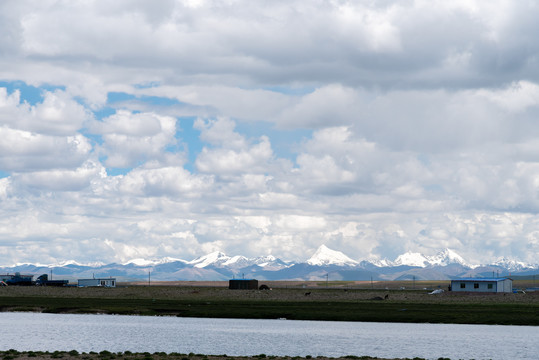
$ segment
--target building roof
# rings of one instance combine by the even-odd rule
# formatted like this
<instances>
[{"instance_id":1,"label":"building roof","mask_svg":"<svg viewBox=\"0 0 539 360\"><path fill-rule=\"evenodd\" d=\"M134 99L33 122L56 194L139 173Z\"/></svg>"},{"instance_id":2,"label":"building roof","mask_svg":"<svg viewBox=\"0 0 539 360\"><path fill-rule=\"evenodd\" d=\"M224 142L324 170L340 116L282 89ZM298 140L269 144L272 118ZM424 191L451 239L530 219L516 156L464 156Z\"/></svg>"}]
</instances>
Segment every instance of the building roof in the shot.
<instances>
[{"instance_id":1,"label":"building roof","mask_svg":"<svg viewBox=\"0 0 539 360\"><path fill-rule=\"evenodd\" d=\"M507 280L512 280L508 278L462 278L460 279L456 279L451 281L457 281L476 282L497 282Z\"/></svg>"},{"instance_id":2,"label":"building roof","mask_svg":"<svg viewBox=\"0 0 539 360\"><path fill-rule=\"evenodd\" d=\"M254 281L252 280L257 281L257 279L256 279L229 279L229 281Z\"/></svg>"}]
</instances>

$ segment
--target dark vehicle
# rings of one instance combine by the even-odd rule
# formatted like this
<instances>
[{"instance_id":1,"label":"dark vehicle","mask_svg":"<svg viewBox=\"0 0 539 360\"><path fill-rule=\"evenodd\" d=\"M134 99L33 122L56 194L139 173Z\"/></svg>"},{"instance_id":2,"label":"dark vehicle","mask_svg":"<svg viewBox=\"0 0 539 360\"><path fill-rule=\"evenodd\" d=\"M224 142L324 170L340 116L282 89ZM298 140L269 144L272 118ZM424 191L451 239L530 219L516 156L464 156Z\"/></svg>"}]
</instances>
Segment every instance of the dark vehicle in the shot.
<instances>
[{"instance_id":1,"label":"dark vehicle","mask_svg":"<svg viewBox=\"0 0 539 360\"><path fill-rule=\"evenodd\" d=\"M68 280L48 280L48 275L46 274L42 274L42 275L38 277L35 283L36 285L41 286L50 286L63 287L68 285Z\"/></svg>"},{"instance_id":2,"label":"dark vehicle","mask_svg":"<svg viewBox=\"0 0 539 360\"><path fill-rule=\"evenodd\" d=\"M34 285L33 279L33 275L24 275L17 272L13 275L9 275L4 280L6 284L11 286L12 285L27 286Z\"/></svg>"}]
</instances>

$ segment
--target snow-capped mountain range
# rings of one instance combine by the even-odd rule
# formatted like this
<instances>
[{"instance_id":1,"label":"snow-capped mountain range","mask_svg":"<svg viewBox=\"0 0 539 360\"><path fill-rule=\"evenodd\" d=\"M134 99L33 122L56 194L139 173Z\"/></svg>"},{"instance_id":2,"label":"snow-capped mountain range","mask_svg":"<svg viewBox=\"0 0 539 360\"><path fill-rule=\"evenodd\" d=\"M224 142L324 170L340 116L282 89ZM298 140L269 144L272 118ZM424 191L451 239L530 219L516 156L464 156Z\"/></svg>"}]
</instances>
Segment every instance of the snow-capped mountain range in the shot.
<instances>
[{"instance_id":1,"label":"snow-capped mountain range","mask_svg":"<svg viewBox=\"0 0 539 360\"><path fill-rule=\"evenodd\" d=\"M436 265L441 266L448 265L454 263L461 265L471 267L475 267L469 264L459 255L453 251L449 249L445 249L433 256L426 256L419 253L408 252L397 257L395 261L392 264L395 266L404 265L421 267L434 266Z\"/></svg>"},{"instance_id":2,"label":"snow-capped mountain range","mask_svg":"<svg viewBox=\"0 0 539 360\"><path fill-rule=\"evenodd\" d=\"M270 255L253 258L248 258L240 255L229 256L221 252L213 252L190 261L168 257L157 259L134 259L121 264L105 264L101 263L81 264L74 261L66 261L55 265L21 264L10 267L0 267L0 272L5 273L18 272L39 275L53 271L56 278L60 277L70 279L94 277L116 277L121 281L146 280L151 273L152 279L165 281L196 280L218 281L241 277L263 280L324 280L328 277L334 280L400 280L404 279L431 280L441 280L476 276L483 277L517 275L531 275L539 272L539 264L532 265L504 258L488 265L472 265L451 249L445 249L432 256L426 256L420 253L408 252L399 256L393 261L382 259L357 261L340 252L321 245L306 262L293 263L287 262Z\"/></svg>"}]
</instances>

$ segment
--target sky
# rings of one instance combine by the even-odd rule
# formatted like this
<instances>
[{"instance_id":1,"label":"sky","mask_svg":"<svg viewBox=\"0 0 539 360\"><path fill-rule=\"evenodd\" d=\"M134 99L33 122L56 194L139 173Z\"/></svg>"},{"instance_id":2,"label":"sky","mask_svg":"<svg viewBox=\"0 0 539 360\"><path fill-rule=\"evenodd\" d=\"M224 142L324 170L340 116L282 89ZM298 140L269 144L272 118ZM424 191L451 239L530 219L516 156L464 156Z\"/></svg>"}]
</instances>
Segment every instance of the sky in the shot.
<instances>
[{"instance_id":1,"label":"sky","mask_svg":"<svg viewBox=\"0 0 539 360\"><path fill-rule=\"evenodd\" d=\"M539 1L389 1L300 1L189 0L41 1L8 0L0 2L0 265L27 263L52 264L67 260L108 263L167 257L190 260L214 251L250 257L272 255L287 261L306 261L322 243L356 260L393 258L408 251L432 255L447 247L473 263L489 263L501 257L537 264L539 255Z\"/></svg>"}]
</instances>

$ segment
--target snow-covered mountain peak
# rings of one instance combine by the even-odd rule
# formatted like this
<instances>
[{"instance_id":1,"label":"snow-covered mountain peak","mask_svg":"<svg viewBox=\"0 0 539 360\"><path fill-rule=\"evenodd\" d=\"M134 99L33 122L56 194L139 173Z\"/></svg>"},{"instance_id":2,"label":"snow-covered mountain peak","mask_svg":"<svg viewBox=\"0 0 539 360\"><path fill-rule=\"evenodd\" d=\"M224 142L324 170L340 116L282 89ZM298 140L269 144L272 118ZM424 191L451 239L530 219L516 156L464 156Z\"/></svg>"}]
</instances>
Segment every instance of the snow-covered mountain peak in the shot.
<instances>
[{"instance_id":1,"label":"snow-covered mountain peak","mask_svg":"<svg viewBox=\"0 0 539 360\"><path fill-rule=\"evenodd\" d=\"M393 262L385 258L383 259L371 258L367 260L364 261L367 263L369 263L378 267L388 267L393 266Z\"/></svg>"},{"instance_id":2,"label":"snow-covered mountain peak","mask_svg":"<svg viewBox=\"0 0 539 360\"><path fill-rule=\"evenodd\" d=\"M127 265L131 264L137 266L149 266L153 265L153 261L141 258L135 258L137 259L132 259L122 264L123 265Z\"/></svg>"},{"instance_id":3,"label":"snow-covered mountain peak","mask_svg":"<svg viewBox=\"0 0 539 360\"><path fill-rule=\"evenodd\" d=\"M435 265L444 266L455 263L466 266L469 266L467 262L459 255L451 249L446 248L434 256L430 257L427 257L429 265Z\"/></svg>"},{"instance_id":4,"label":"snow-covered mountain peak","mask_svg":"<svg viewBox=\"0 0 539 360\"><path fill-rule=\"evenodd\" d=\"M261 267L277 265L279 268L287 264L285 263L279 259L278 259L272 255L267 255L265 256L261 256L253 259L253 263Z\"/></svg>"},{"instance_id":5,"label":"snow-covered mountain peak","mask_svg":"<svg viewBox=\"0 0 539 360\"><path fill-rule=\"evenodd\" d=\"M400 255L395 259L394 264L398 266L403 265L419 267L426 267L429 263L428 259L423 255L419 253L410 252Z\"/></svg>"},{"instance_id":6,"label":"snow-covered mountain peak","mask_svg":"<svg viewBox=\"0 0 539 360\"><path fill-rule=\"evenodd\" d=\"M502 257L497 259L493 265L499 266L511 271L519 271L530 267L530 265L526 264L526 263L511 259L504 257Z\"/></svg>"},{"instance_id":7,"label":"snow-covered mountain peak","mask_svg":"<svg viewBox=\"0 0 539 360\"><path fill-rule=\"evenodd\" d=\"M202 268L206 267L210 265L215 266L220 266L227 261L230 260L230 257L220 251L216 251L211 253L197 258L187 263L194 266L198 268Z\"/></svg>"},{"instance_id":8,"label":"snow-covered mountain peak","mask_svg":"<svg viewBox=\"0 0 539 360\"><path fill-rule=\"evenodd\" d=\"M153 266L174 262L181 262L186 263L186 261L181 259L174 258L168 257L162 257L164 258L156 259L144 259L140 258L132 259L124 263L123 264L123 265L127 265L131 264L137 266Z\"/></svg>"},{"instance_id":9,"label":"snow-covered mountain peak","mask_svg":"<svg viewBox=\"0 0 539 360\"><path fill-rule=\"evenodd\" d=\"M326 245L321 245L314 254L311 258L306 261L309 265L323 266L330 265L353 266L360 264L358 262L350 258L343 253L342 252L329 249Z\"/></svg>"},{"instance_id":10,"label":"snow-covered mountain peak","mask_svg":"<svg viewBox=\"0 0 539 360\"><path fill-rule=\"evenodd\" d=\"M274 262L278 259L273 256L274 255L265 255L267 256L262 256L258 257L255 259L255 263L259 265L264 264L262 263Z\"/></svg>"},{"instance_id":11,"label":"snow-covered mountain peak","mask_svg":"<svg viewBox=\"0 0 539 360\"><path fill-rule=\"evenodd\" d=\"M223 262L222 263L223 266L234 267L240 267L247 266L251 264L250 260L244 256L238 255L231 257L227 260Z\"/></svg>"},{"instance_id":12,"label":"snow-covered mountain peak","mask_svg":"<svg viewBox=\"0 0 539 360\"><path fill-rule=\"evenodd\" d=\"M37 267L46 267L50 268L65 267L71 265L77 266L98 267L104 265L104 263L103 262L99 262L81 263L74 260L63 260L58 262L50 264L41 264L37 263L35 264L31 264ZM28 265L30 264L24 263L18 263L13 266L19 266Z\"/></svg>"}]
</instances>

